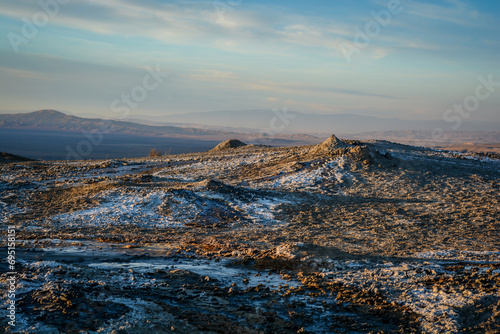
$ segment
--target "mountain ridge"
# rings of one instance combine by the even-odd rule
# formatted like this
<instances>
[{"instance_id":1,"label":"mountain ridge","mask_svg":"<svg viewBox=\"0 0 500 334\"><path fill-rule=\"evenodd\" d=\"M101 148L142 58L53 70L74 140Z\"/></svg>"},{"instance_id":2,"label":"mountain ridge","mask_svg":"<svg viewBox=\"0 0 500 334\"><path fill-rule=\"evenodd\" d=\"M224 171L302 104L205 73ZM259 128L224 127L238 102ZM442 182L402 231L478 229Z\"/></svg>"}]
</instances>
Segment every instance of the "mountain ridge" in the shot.
<instances>
[{"instance_id":1,"label":"mountain ridge","mask_svg":"<svg viewBox=\"0 0 500 334\"><path fill-rule=\"evenodd\" d=\"M342 135L378 131L427 130L432 130L436 128L441 128L445 130L451 130L451 124L443 120L405 120L394 118L382 118L374 116L355 114L319 114L290 111L284 110L233 110L199 112L161 116L136 115L129 117L136 122L144 122L167 125L190 126L198 128L233 129L237 132L255 131L259 129L270 129L277 126L280 133L305 133L315 135L328 135L333 132ZM463 122L460 130L473 131L494 131L500 129L500 123L496 122L473 121L469 120Z\"/></svg>"},{"instance_id":2,"label":"mountain ridge","mask_svg":"<svg viewBox=\"0 0 500 334\"><path fill-rule=\"evenodd\" d=\"M68 132L87 132L100 131L108 133L115 133L135 135L157 136L157 137L177 135L181 136L209 136L225 134L229 134L221 131L207 130L188 127L179 127L160 125L147 125L118 120L108 120L96 118L86 118L70 115L51 109L43 109L28 113L8 114L0 114L0 128L17 129L31 129Z\"/></svg>"},{"instance_id":3,"label":"mountain ridge","mask_svg":"<svg viewBox=\"0 0 500 334\"><path fill-rule=\"evenodd\" d=\"M11 114L0 114L0 150L14 154L42 160L61 160L68 157L68 153L79 149L82 153L79 157L93 159L110 157L117 158L146 156L151 149L178 154L192 152L199 152L211 149L218 143L231 138L238 137L245 141L252 143L280 146L303 145L318 143L320 139L307 135L294 135L278 134L274 136L264 135L257 133L236 133L228 131L219 131L211 129L201 129L190 127L159 126L139 124L125 121L84 118L70 115L51 109L45 109L29 113Z\"/></svg>"}]
</instances>

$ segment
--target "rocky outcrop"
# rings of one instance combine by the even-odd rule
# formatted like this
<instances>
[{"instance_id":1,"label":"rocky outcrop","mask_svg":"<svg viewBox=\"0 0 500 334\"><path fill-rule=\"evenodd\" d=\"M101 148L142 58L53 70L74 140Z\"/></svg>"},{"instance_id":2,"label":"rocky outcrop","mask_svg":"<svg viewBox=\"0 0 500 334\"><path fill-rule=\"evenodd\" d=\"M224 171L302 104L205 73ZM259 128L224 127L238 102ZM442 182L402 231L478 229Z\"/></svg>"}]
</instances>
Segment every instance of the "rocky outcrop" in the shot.
<instances>
[{"instance_id":1,"label":"rocky outcrop","mask_svg":"<svg viewBox=\"0 0 500 334\"><path fill-rule=\"evenodd\" d=\"M332 134L330 137L323 142L311 148L308 155L317 156L345 156L352 162L357 163L361 163L366 166L373 164L378 164L385 163L392 158L387 154L384 155L374 148L360 141L354 140L341 140Z\"/></svg>"},{"instance_id":2,"label":"rocky outcrop","mask_svg":"<svg viewBox=\"0 0 500 334\"><path fill-rule=\"evenodd\" d=\"M223 151L240 147L247 146L247 144L237 139L230 139L218 144L213 150L212 148L211 152L218 151Z\"/></svg>"}]
</instances>

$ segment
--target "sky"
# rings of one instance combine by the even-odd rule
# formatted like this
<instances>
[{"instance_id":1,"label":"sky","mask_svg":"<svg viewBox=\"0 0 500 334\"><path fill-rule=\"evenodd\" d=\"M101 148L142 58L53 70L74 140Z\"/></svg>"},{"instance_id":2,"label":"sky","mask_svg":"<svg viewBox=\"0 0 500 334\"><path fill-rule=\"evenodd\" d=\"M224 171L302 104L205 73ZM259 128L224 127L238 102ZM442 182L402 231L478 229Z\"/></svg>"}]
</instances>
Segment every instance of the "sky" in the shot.
<instances>
[{"instance_id":1,"label":"sky","mask_svg":"<svg viewBox=\"0 0 500 334\"><path fill-rule=\"evenodd\" d=\"M174 1L154 0L3 0L0 5L0 110L9 112L53 109L76 115L97 115L104 118L135 117L143 115L164 116L183 113L224 110L262 110L285 109L308 113L333 114L357 114L400 119L431 120L454 116L469 120L500 121L500 1L439 0L435 1L400 0L358 0L265 1L257 0ZM450 109L456 104L467 104L467 111Z\"/></svg>"}]
</instances>

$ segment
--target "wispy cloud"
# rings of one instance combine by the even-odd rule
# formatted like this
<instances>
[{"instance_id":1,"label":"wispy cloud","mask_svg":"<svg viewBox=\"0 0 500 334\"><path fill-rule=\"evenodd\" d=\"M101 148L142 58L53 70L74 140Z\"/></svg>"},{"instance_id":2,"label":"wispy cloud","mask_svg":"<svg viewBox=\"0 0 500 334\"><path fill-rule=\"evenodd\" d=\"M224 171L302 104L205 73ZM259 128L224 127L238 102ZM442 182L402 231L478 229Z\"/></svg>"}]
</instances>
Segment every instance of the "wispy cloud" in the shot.
<instances>
[{"instance_id":1,"label":"wispy cloud","mask_svg":"<svg viewBox=\"0 0 500 334\"><path fill-rule=\"evenodd\" d=\"M233 11L226 13L222 19L214 9L212 2L183 2L161 3L148 1L139 3L122 0L99 1L88 0L83 2L71 2L51 21L52 25L89 32L95 34L137 37L157 40L167 44L190 45L194 43L234 51L240 48L250 52L249 43L258 43L262 46L258 52L266 52L262 45L268 44L269 53L274 53L278 45L307 46L318 48L314 52L325 50L331 56L331 51L337 49L342 36L348 36L350 32L347 24L316 17L308 17L295 14L285 14L268 9L262 12L258 6L242 5ZM2 14L13 18L30 17L37 8L28 0L6 1Z\"/></svg>"},{"instance_id":2,"label":"wispy cloud","mask_svg":"<svg viewBox=\"0 0 500 334\"><path fill-rule=\"evenodd\" d=\"M442 5L438 4L413 1L405 3L405 11L409 14L428 19L450 22L457 25L469 27L478 26L483 26L488 23L481 19L484 19L490 21L486 15L481 15L473 8L470 5L458 0L447 0L448 5Z\"/></svg>"},{"instance_id":3,"label":"wispy cloud","mask_svg":"<svg viewBox=\"0 0 500 334\"><path fill-rule=\"evenodd\" d=\"M320 2L278 1L246 1L220 16L211 1L177 0L168 1L160 0L81 0L62 5L60 11L17 56L11 50L5 37L0 44L0 72L11 79L13 87L25 87L24 95L43 96L45 100L56 101L61 99L59 92L75 97L72 101L83 105L94 93L105 111L111 99L142 76L143 66L160 64L173 73L157 93L157 100L147 100L158 113L183 110L195 111L226 108L252 108L287 101L303 108L328 111L357 110L365 107L375 110L408 110L408 115L425 104L431 118L431 105L435 100L446 106L454 96L453 90L466 91L478 75L498 71L500 5L492 2L474 2L467 0L410 1L402 0L403 12L393 19L358 57L355 63L347 65L339 48L341 41L352 41L358 30L374 19L371 12L385 10L388 0L373 0ZM30 19L40 8L35 0L4 0L0 6L3 31L20 33L24 17ZM1 100L9 99L11 105L18 103L23 110L25 101L11 96L14 89L6 88L0 95ZM40 87L32 83L37 80L45 82L43 95ZM422 102L412 99L416 95Z\"/></svg>"}]
</instances>

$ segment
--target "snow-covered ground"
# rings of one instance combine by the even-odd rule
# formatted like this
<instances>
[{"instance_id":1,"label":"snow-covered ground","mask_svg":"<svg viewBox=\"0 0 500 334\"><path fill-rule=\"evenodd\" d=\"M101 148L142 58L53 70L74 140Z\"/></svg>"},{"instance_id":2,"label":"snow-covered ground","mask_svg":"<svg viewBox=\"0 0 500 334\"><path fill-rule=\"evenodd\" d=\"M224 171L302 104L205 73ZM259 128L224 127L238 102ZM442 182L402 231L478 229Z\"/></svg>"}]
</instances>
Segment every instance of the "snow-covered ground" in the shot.
<instances>
[{"instance_id":1,"label":"snow-covered ground","mask_svg":"<svg viewBox=\"0 0 500 334\"><path fill-rule=\"evenodd\" d=\"M254 148L147 159L47 163L37 162L0 166L0 224L14 224L19 234L18 291L25 307L37 306L20 315L19 324L28 331L50 333L67 314L75 315L76 301L108 310L98 315L99 328L84 327L87 332L130 331L147 319L163 330L192 323L178 332L199 332L198 322L208 313L211 321L225 319L222 323L271 332L290 326L292 332L387 332L411 329L431 333L464 331L466 326L484 326L467 313L476 308L485 326L495 326L499 300L500 254L498 238L498 161L451 152L414 148L388 143L366 146L331 140L318 151L305 147L281 149Z\"/></svg>"}]
</instances>

